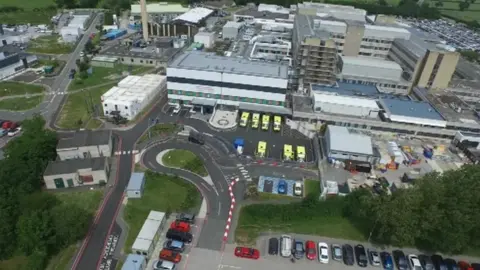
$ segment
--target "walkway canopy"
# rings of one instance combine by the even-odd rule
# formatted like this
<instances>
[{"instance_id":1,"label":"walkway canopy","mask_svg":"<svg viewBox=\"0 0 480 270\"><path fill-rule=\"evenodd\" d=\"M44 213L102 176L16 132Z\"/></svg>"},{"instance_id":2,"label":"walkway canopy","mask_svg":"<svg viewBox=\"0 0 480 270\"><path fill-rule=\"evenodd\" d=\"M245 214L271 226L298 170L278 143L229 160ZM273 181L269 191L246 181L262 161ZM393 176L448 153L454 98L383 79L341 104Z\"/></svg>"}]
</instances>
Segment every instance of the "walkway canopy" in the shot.
<instances>
[{"instance_id":1,"label":"walkway canopy","mask_svg":"<svg viewBox=\"0 0 480 270\"><path fill-rule=\"evenodd\" d=\"M256 104L240 103L239 108L240 110L245 111L262 112L269 113L286 116L291 116L292 114L292 110L284 107L276 106L269 106Z\"/></svg>"},{"instance_id":2,"label":"walkway canopy","mask_svg":"<svg viewBox=\"0 0 480 270\"><path fill-rule=\"evenodd\" d=\"M199 98L195 98L192 100L192 104L194 105L209 106L214 107L216 104L216 100L210 99Z\"/></svg>"}]
</instances>

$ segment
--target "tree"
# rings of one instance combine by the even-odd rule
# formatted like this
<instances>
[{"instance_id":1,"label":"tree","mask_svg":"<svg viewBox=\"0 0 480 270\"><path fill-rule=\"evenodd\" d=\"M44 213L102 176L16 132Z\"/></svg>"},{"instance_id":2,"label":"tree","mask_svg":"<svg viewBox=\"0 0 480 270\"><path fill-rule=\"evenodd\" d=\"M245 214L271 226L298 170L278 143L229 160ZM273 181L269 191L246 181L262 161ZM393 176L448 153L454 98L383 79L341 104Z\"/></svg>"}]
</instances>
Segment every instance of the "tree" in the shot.
<instances>
[{"instance_id":1,"label":"tree","mask_svg":"<svg viewBox=\"0 0 480 270\"><path fill-rule=\"evenodd\" d=\"M55 242L55 233L52 225L52 220L49 212L44 210L37 210L25 213L20 216L17 224L18 246L26 255L31 255L36 249L45 250L48 254Z\"/></svg>"},{"instance_id":2,"label":"tree","mask_svg":"<svg viewBox=\"0 0 480 270\"><path fill-rule=\"evenodd\" d=\"M51 212L56 235L56 242L59 247L65 247L74 242L77 241L83 237L86 230L88 229L90 221L92 217L90 213L87 212L83 209L75 205L70 205L62 204L53 208Z\"/></svg>"},{"instance_id":3,"label":"tree","mask_svg":"<svg viewBox=\"0 0 480 270\"><path fill-rule=\"evenodd\" d=\"M37 249L28 257L28 261L24 269L27 270L44 270L47 265L48 261L48 255L46 251Z\"/></svg>"},{"instance_id":4,"label":"tree","mask_svg":"<svg viewBox=\"0 0 480 270\"><path fill-rule=\"evenodd\" d=\"M460 12L461 11L463 11L469 8L470 4L471 3L467 0L463 0L465 1L458 2Z\"/></svg>"},{"instance_id":5,"label":"tree","mask_svg":"<svg viewBox=\"0 0 480 270\"><path fill-rule=\"evenodd\" d=\"M55 5L59 8L61 9L64 8L71 9L76 7L76 5L77 5L75 0L54 0Z\"/></svg>"}]
</instances>

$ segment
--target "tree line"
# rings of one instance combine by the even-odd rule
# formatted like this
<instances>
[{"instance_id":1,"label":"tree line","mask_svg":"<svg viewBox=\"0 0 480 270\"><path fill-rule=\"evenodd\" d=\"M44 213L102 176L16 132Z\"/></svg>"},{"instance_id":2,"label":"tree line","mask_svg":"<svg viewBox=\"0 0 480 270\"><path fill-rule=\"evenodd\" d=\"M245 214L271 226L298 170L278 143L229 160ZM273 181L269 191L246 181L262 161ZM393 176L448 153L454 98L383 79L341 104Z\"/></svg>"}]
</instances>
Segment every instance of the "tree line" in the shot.
<instances>
[{"instance_id":1,"label":"tree line","mask_svg":"<svg viewBox=\"0 0 480 270\"><path fill-rule=\"evenodd\" d=\"M92 217L90 213L79 207L60 202L53 194L41 191L43 184L43 173L49 161L56 159L56 150L57 138L55 132L45 129L43 117L37 116L30 120L26 120L22 123L23 134L9 142L4 149L5 159L0 161L0 259L7 259L15 255L23 254L29 259L24 269L44 269L52 255L81 239L87 230Z\"/></svg>"}]
</instances>

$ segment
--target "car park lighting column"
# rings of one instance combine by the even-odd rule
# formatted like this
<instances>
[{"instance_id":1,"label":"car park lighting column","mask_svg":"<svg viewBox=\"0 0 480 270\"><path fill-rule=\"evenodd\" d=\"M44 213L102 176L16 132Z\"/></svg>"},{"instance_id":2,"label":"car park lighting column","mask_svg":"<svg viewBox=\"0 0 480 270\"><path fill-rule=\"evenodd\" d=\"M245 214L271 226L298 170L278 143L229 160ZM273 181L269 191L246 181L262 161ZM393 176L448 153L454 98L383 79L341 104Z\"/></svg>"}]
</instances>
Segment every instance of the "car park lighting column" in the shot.
<instances>
[{"instance_id":1,"label":"car park lighting column","mask_svg":"<svg viewBox=\"0 0 480 270\"><path fill-rule=\"evenodd\" d=\"M235 206L235 197L233 192L233 188L235 184L239 181L239 178L235 178L230 184L228 188L231 199L231 203L229 213L225 230L223 240L225 243L228 239L228 236L232 220L233 213Z\"/></svg>"}]
</instances>

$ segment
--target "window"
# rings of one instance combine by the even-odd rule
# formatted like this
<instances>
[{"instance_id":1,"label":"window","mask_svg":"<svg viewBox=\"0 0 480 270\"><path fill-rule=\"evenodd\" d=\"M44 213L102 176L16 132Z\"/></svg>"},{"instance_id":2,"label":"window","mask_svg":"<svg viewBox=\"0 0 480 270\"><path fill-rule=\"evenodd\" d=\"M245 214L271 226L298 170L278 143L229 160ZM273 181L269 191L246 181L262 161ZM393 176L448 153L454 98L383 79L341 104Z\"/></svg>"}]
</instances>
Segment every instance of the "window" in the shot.
<instances>
[{"instance_id":1,"label":"window","mask_svg":"<svg viewBox=\"0 0 480 270\"><path fill-rule=\"evenodd\" d=\"M128 109L128 106L125 106L125 109Z\"/></svg>"},{"instance_id":2,"label":"window","mask_svg":"<svg viewBox=\"0 0 480 270\"><path fill-rule=\"evenodd\" d=\"M215 98L218 99L222 98L221 97L221 95L219 94L215 94Z\"/></svg>"},{"instance_id":3,"label":"window","mask_svg":"<svg viewBox=\"0 0 480 270\"><path fill-rule=\"evenodd\" d=\"M140 63L143 63L143 60L140 60Z\"/></svg>"},{"instance_id":4,"label":"window","mask_svg":"<svg viewBox=\"0 0 480 270\"><path fill-rule=\"evenodd\" d=\"M121 58L122 63L124 60L124 58Z\"/></svg>"},{"instance_id":5,"label":"window","mask_svg":"<svg viewBox=\"0 0 480 270\"><path fill-rule=\"evenodd\" d=\"M134 62L134 59L133 58L129 59L132 61L130 62Z\"/></svg>"},{"instance_id":6,"label":"window","mask_svg":"<svg viewBox=\"0 0 480 270\"><path fill-rule=\"evenodd\" d=\"M105 114L108 115L108 111L105 111Z\"/></svg>"},{"instance_id":7,"label":"window","mask_svg":"<svg viewBox=\"0 0 480 270\"><path fill-rule=\"evenodd\" d=\"M104 106L107 107L107 104L105 102Z\"/></svg>"},{"instance_id":8,"label":"window","mask_svg":"<svg viewBox=\"0 0 480 270\"><path fill-rule=\"evenodd\" d=\"M150 61L150 64L153 64L153 61Z\"/></svg>"},{"instance_id":9,"label":"window","mask_svg":"<svg viewBox=\"0 0 480 270\"><path fill-rule=\"evenodd\" d=\"M170 90L169 88L168 93L169 94L173 94L173 90Z\"/></svg>"}]
</instances>

